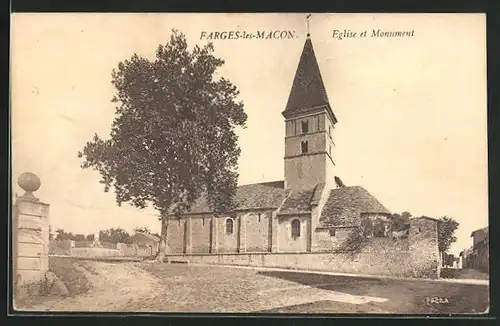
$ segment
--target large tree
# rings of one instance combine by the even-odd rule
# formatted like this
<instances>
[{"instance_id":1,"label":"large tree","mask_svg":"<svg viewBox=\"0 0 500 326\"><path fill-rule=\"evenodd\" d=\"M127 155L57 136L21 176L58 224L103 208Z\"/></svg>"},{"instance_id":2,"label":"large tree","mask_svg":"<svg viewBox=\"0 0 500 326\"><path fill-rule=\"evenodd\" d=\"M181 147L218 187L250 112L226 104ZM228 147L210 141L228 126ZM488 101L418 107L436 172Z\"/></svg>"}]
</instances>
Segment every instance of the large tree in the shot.
<instances>
[{"instance_id":1,"label":"large tree","mask_svg":"<svg viewBox=\"0 0 500 326\"><path fill-rule=\"evenodd\" d=\"M185 212L194 201L204 193L214 212L230 211L237 183L236 167L240 152L235 131L236 127L244 127L247 117L243 109L243 104L236 99L240 91L228 80L215 74L225 61L214 56L212 44L195 46L190 52L184 35L174 30L168 43L157 47L155 59L149 60L134 54L130 59L120 62L112 74L112 82L116 89L116 95L112 101L118 104L109 139L103 140L97 135L77 154L83 159L82 168L92 168L100 172L105 192L114 187L117 204L127 202L139 208L145 208L149 203L160 212L162 222L161 235L163 240L159 250L164 249L168 223L164 223L166 214L178 215Z\"/></svg>"},{"instance_id":2,"label":"large tree","mask_svg":"<svg viewBox=\"0 0 500 326\"><path fill-rule=\"evenodd\" d=\"M457 239L454 232L458 229L459 223L452 218L445 216L439 219L440 221L438 224L438 242L439 252L443 253L447 252L450 248L452 243L454 243Z\"/></svg>"}]
</instances>

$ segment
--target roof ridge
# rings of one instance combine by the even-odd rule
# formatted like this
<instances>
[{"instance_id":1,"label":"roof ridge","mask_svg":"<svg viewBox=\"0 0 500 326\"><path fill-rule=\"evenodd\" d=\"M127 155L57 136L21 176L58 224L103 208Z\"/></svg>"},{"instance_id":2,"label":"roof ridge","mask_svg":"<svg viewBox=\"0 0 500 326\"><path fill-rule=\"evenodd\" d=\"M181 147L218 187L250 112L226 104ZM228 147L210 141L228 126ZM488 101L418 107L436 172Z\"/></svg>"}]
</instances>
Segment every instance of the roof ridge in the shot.
<instances>
[{"instance_id":1,"label":"roof ridge","mask_svg":"<svg viewBox=\"0 0 500 326\"><path fill-rule=\"evenodd\" d=\"M245 186L256 185L275 184L273 183L284 183L284 180L274 180L276 181L271 181L259 182L253 183L241 184L237 186L237 188Z\"/></svg>"},{"instance_id":2,"label":"roof ridge","mask_svg":"<svg viewBox=\"0 0 500 326\"><path fill-rule=\"evenodd\" d=\"M288 199L291 195L293 191L288 189L287 188L288 193L285 197L281 202L276 210L276 214L279 215L283 206Z\"/></svg>"}]
</instances>

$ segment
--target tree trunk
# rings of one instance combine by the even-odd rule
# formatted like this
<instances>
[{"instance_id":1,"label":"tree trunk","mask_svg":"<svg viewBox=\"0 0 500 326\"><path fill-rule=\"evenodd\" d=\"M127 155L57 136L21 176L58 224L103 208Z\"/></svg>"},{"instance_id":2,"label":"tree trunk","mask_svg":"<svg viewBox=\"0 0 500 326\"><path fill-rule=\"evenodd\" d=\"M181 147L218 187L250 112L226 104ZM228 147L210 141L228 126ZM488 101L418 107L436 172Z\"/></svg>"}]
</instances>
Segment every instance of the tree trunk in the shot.
<instances>
[{"instance_id":1,"label":"tree trunk","mask_svg":"<svg viewBox=\"0 0 500 326\"><path fill-rule=\"evenodd\" d=\"M168 221L169 220L162 215L161 220L161 229L160 240L157 252L154 259L160 262L163 262L165 257L165 253L167 242Z\"/></svg>"}]
</instances>

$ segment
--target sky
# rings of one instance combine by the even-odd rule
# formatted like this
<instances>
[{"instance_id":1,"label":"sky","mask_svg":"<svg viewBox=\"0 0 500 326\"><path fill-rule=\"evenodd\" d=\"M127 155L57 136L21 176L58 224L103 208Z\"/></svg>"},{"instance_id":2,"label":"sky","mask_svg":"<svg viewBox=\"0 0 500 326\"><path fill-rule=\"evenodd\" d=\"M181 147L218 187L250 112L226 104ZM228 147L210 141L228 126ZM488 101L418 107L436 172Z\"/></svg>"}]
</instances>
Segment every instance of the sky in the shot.
<instances>
[{"instance_id":1,"label":"sky","mask_svg":"<svg viewBox=\"0 0 500 326\"><path fill-rule=\"evenodd\" d=\"M74 13L40 14L13 14L11 34L11 116L13 192L23 194L17 183L17 176L28 171L37 174L43 183L35 195L50 205L51 228L87 234L111 227L121 227L129 231L138 226L147 226L156 233L160 228L157 213L153 209L139 210L126 204L118 208L113 192L105 193L97 171L81 169L77 153L95 133L107 139L116 109L111 101L115 92L111 80L111 71L135 53L146 58L153 58L157 45L168 43L173 27L184 33L190 46L207 44L208 40L199 38L202 33L233 31L252 33L259 31L287 31L293 38L261 39L214 39L215 55L226 60L218 74L231 80L238 88L248 116L247 128L238 131L241 154L239 164L240 184L284 180L284 111L307 31L305 14L120 14ZM313 14L310 20L310 33L331 106L338 120L334 134L336 172L346 185L362 185L393 212L409 211L415 216L452 217L460 223L451 252L456 254L471 245L470 232L488 224L486 113L486 53L485 14ZM413 37L393 38L370 38L373 29L388 31L413 31ZM368 31L368 37L333 38L333 30L356 32Z\"/></svg>"}]
</instances>

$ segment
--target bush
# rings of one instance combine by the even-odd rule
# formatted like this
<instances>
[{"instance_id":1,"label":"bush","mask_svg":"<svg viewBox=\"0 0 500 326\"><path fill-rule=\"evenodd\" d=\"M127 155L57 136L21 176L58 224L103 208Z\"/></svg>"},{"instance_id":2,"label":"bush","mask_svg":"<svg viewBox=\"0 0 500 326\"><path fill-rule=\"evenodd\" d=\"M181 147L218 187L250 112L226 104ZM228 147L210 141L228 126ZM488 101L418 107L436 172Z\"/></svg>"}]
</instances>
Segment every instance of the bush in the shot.
<instances>
[{"instance_id":1,"label":"bush","mask_svg":"<svg viewBox=\"0 0 500 326\"><path fill-rule=\"evenodd\" d=\"M371 237L373 234L373 223L371 219L367 217L363 217L360 223L360 233L365 237Z\"/></svg>"},{"instance_id":2,"label":"bush","mask_svg":"<svg viewBox=\"0 0 500 326\"><path fill-rule=\"evenodd\" d=\"M383 221L379 219L377 219L373 227L373 235L376 237L384 237L385 235L385 226Z\"/></svg>"}]
</instances>

